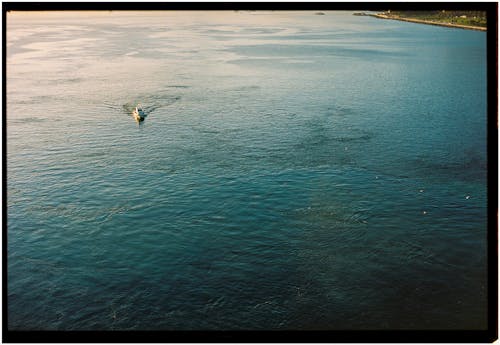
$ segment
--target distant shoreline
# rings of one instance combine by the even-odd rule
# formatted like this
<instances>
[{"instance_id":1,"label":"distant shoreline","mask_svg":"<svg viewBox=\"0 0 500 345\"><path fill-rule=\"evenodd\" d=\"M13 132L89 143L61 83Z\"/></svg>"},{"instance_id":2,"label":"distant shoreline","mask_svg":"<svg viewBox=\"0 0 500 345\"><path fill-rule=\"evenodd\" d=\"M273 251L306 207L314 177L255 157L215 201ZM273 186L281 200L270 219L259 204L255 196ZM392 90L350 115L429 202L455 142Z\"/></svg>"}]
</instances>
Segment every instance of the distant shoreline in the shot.
<instances>
[{"instance_id":1,"label":"distant shoreline","mask_svg":"<svg viewBox=\"0 0 500 345\"><path fill-rule=\"evenodd\" d=\"M388 14L369 14L369 16L375 17L381 19L397 20L402 21L411 22L415 23L431 25L448 27L465 29L470 30L483 31L487 31L486 27L472 26L456 24L432 21L417 19L403 17L387 15Z\"/></svg>"}]
</instances>

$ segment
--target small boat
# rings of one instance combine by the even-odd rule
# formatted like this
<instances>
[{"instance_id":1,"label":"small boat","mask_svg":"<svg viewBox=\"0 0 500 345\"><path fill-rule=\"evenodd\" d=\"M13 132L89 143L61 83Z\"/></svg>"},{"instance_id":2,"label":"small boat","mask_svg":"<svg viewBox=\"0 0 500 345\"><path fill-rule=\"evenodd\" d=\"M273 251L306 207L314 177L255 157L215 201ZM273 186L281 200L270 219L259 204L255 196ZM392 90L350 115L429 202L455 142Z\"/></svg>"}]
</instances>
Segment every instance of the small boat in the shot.
<instances>
[{"instance_id":1,"label":"small boat","mask_svg":"<svg viewBox=\"0 0 500 345\"><path fill-rule=\"evenodd\" d=\"M140 122L144 121L145 117L147 116L142 108L138 105L139 106L136 106L133 112L133 115L136 120L136 121Z\"/></svg>"}]
</instances>

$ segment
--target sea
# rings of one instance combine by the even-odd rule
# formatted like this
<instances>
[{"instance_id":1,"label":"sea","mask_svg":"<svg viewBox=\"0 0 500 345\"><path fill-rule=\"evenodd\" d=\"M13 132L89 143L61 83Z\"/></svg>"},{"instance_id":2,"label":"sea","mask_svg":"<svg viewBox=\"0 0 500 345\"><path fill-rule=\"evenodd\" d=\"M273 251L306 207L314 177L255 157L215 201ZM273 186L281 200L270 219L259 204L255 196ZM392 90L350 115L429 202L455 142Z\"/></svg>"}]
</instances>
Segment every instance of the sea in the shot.
<instances>
[{"instance_id":1,"label":"sea","mask_svg":"<svg viewBox=\"0 0 500 345\"><path fill-rule=\"evenodd\" d=\"M14 12L6 13L6 198L7 322L9 330L475 330L487 329L487 92L486 33L359 16L347 11L114 11ZM138 124L131 112L140 103L148 117Z\"/></svg>"}]
</instances>

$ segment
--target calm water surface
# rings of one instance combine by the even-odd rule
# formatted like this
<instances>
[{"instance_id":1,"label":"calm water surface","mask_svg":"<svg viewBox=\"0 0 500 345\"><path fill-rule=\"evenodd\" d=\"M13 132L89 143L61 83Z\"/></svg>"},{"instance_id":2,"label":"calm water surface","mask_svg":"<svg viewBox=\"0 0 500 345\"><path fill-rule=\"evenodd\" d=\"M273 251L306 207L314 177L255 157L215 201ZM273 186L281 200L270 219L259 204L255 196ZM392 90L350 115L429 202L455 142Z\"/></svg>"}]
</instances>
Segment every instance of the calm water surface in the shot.
<instances>
[{"instance_id":1,"label":"calm water surface","mask_svg":"<svg viewBox=\"0 0 500 345\"><path fill-rule=\"evenodd\" d=\"M190 12L7 13L7 84L8 326L19 330L322 329L486 329L486 167L486 33L353 16L351 12L327 12L323 17L310 12ZM149 115L143 124L136 123L130 113L139 101Z\"/></svg>"}]
</instances>

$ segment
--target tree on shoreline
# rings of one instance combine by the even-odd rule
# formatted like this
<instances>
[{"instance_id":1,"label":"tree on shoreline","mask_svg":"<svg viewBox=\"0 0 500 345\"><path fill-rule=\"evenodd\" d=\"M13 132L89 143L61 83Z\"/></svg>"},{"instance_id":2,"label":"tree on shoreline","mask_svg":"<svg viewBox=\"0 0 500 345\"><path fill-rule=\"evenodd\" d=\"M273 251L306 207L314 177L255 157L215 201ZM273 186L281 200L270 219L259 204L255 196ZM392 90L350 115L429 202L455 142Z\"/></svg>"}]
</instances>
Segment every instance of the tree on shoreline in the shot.
<instances>
[{"instance_id":1,"label":"tree on shoreline","mask_svg":"<svg viewBox=\"0 0 500 345\"><path fill-rule=\"evenodd\" d=\"M387 10L386 15L393 17L397 17L430 21L463 25L485 27L487 26L486 12L480 11L451 11L447 10L433 11L393 11Z\"/></svg>"}]
</instances>

